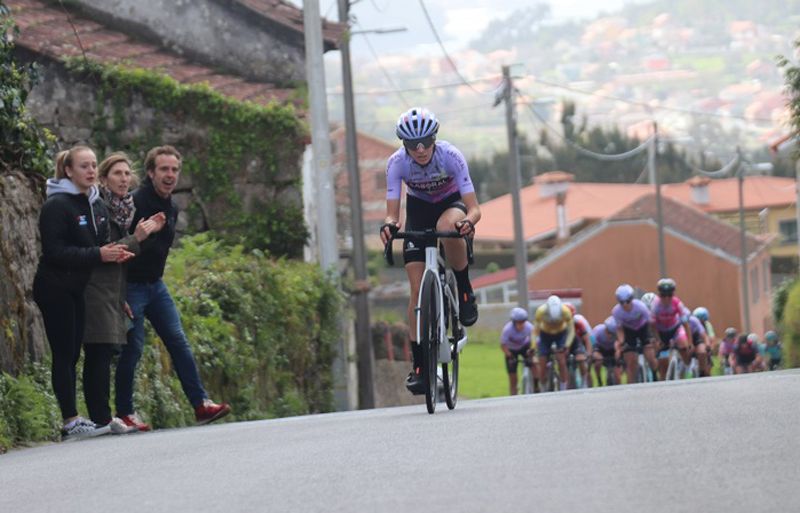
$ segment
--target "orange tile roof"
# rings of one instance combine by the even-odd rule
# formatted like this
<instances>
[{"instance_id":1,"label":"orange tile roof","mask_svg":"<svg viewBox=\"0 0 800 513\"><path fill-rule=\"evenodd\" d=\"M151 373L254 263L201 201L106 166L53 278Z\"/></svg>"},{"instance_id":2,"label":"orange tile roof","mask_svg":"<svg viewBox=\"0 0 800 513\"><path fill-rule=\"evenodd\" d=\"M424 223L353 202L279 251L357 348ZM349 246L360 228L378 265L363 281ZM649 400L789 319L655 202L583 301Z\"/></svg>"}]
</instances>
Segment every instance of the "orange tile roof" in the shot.
<instances>
[{"instance_id":1,"label":"orange tile roof","mask_svg":"<svg viewBox=\"0 0 800 513\"><path fill-rule=\"evenodd\" d=\"M766 176L746 176L744 181L743 196L745 210L758 210L769 207L781 207L791 205L796 202L795 180L793 178ZM690 204L706 212L713 213L736 211L739 207L737 178L713 179L709 184L709 203L705 205L694 204L691 199L691 188L687 183L665 184L662 189L664 196L674 199L686 204Z\"/></svg>"},{"instance_id":2,"label":"orange tile roof","mask_svg":"<svg viewBox=\"0 0 800 513\"><path fill-rule=\"evenodd\" d=\"M662 198L663 223L666 228L670 228L693 240L715 249L723 251L734 258L739 258L741 251L741 236L739 230L731 224L717 219L691 206L667 197ZM608 222L638 220L657 220L657 208L655 194L651 193L640 198L612 216ZM748 254L752 254L762 248L769 241L747 234L746 239Z\"/></svg>"},{"instance_id":3,"label":"orange tile roof","mask_svg":"<svg viewBox=\"0 0 800 513\"><path fill-rule=\"evenodd\" d=\"M643 196L653 192L653 185L576 182L570 184L566 197L566 212L568 225L574 226L607 218ZM525 240L530 242L553 236L556 230L556 208L555 197L539 198L541 185L535 184L522 188L521 199L523 218L523 232ZM768 207L781 207L794 204L796 199L795 180L790 178L763 176L749 176L745 178L744 193L744 209L749 210L758 210ZM662 188L662 194L666 197L697 208L708 213L726 212L738 210L738 187L736 178L710 180L709 186L709 204L697 205L691 200L691 187L689 183L665 184ZM509 242L513 240L513 228L511 198L508 194L489 201L481 205L482 218L477 228L477 241L488 241Z\"/></svg>"},{"instance_id":4,"label":"orange tile roof","mask_svg":"<svg viewBox=\"0 0 800 513\"><path fill-rule=\"evenodd\" d=\"M596 221L608 217L626 205L652 190L651 186L643 185L574 182L570 184L566 197L566 212L568 224L572 226L588 221ZM526 241L534 241L554 234L556 227L556 197L540 198L541 185L535 184L523 188L520 194L523 218L523 233ZM482 216L476 234L477 241L512 241L514 236L511 198L508 194L489 201L481 205Z\"/></svg>"},{"instance_id":5,"label":"orange tile roof","mask_svg":"<svg viewBox=\"0 0 800 513\"><path fill-rule=\"evenodd\" d=\"M81 16L76 12L70 12L69 17L63 9L49 4L41 0L7 0L6 4L10 9L20 32L14 43L35 53L60 61L82 55L81 46L89 59L106 64L123 64L166 74L184 84L208 82L210 87L225 95L237 100L265 104L273 101L284 102L289 101L294 89L280 89L269 83L248 81L236 75L220 73L209 67L193 62L158 45L143 41ZM80 39L79 45L69 21L70 17Z\"/></svg>"}]
</instances>

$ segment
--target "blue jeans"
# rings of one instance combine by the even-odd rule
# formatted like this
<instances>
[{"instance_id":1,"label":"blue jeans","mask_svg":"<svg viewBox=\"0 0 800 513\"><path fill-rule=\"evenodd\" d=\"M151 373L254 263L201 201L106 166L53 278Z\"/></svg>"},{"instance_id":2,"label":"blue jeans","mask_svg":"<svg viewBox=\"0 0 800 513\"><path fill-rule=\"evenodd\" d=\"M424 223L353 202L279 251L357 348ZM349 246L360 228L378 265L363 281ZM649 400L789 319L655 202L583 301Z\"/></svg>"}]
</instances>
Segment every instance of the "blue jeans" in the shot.
<instances>
[{"instance_id":1,"label":"blue jeans","mask_svg":"<svg viewBox=\"0 0 800 513\"><path fill-rule=\"evenodd\" d=\"M135 373L136 367L142 355L145 336L143 319L147 318L167 348L184 392L193 407L199 406L207 396L201 382L196 363L184 332L176 306L165 284L160 279L152 283L127 283L127 301L134 316L132 329L127 332L127 343L123 346L116 372L115 385L117 414L122 416L134 413L133 397Z\"/></svg>"}]
</instances>

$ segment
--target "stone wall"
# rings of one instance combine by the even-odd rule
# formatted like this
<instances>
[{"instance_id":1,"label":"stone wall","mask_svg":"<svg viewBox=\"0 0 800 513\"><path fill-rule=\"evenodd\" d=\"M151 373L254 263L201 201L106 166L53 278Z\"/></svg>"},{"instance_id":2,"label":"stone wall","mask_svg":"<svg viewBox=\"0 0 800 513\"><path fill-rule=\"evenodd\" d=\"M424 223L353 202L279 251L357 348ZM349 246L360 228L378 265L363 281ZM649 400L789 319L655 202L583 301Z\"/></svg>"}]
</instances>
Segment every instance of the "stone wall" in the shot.
<instances>
[{"instance_id":1,"label":"stone wall","mask_svg":"<svg viewBox=\"0 0 800 513\"><path fill-rule=\"evenodd\" d=\"M229 70L253 80L285 84L305 81L305 60L303 35L276 26L266 30L260 17L235 8L235 2L223 2L211 0L72 0L72 4L80 6L93 17L113 26L121 27L127 31L147 37L201 62Z\"/></svg>"},{"instance_id":2,"label":"stone wall","mask_svg":"<svg viewBox=\"0 0 800 513\"><path fill-rule=\"evenodd\" d=\"M40 252L40 240L38 228L38 213L43 202L42 187L43 180L16 172L0 175L0 370L15 375L27 361L40 360L46 351L46 340L40 313L32 298L32 286Z\"/></svg>"},{"instance_id":3,"label":"stone wall","mask_svg":"<svg viewBox=\"0 0 800 513\"><path fill-rule=\"evenodd\" d=\"M80 143L87 143L97 152L99 160L111 151L125 150L141 164L148 148L162 144L173 144L184 155L184 169L173 197L181 210L177 227L179 232L196 232L220 227L231 207L229 196L209 200L203 189L204 158L211 144L211 126L185 112L168 112L157 110L140 94L132 93L127 104L119 105L117 99L100 97L100 88L93 78L79 75L69 70L61 63L22 53L23 60L38 60L41 78L31 92L27 102L29 113L43 126L54 132L62 149ZM287 140L281 147L277 175L267 168L263 155L244 155L239 164L231 157L230 167L220 171L227 175L234 192L245 212L252 212L264 204L277 203L300 207L302 200L299 184L299 142ZM192 174L193 167L200 175Z\"/></svg>"}]
</instances>

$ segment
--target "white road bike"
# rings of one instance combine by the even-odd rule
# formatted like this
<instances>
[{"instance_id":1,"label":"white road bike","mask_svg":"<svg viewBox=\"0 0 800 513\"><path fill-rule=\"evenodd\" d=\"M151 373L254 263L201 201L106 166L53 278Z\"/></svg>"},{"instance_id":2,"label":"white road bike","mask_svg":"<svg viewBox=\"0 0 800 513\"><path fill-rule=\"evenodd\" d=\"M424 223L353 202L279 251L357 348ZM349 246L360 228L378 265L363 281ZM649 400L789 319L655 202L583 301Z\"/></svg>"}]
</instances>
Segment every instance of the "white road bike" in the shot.
<instances>
[{"instance_id":1,"label":"white road bike","mask_svg":"<svg viewBox=\"0 0 800 513\"><path fill-rule=\"evenodd\" d=\"M472 264L472 239L455 231L440 232L429 229L421 231L394 232L384 248L384 256L389 266L393 265L392 244L393 239L413 239L415 243L424 244L426 259L416 307L416 341L421 345L423 354L422 371L426 385L425 394L427 411L431 414L435 413L436 403L441 389L448 408L452 410L456 407L459 375L459 356L467 342L467 334L459 319L459 304L455 276L452 270L447 268L445 260L440 253L439 238L465 238L467 246L468 260Z\"/></svg>"}]
</instances>

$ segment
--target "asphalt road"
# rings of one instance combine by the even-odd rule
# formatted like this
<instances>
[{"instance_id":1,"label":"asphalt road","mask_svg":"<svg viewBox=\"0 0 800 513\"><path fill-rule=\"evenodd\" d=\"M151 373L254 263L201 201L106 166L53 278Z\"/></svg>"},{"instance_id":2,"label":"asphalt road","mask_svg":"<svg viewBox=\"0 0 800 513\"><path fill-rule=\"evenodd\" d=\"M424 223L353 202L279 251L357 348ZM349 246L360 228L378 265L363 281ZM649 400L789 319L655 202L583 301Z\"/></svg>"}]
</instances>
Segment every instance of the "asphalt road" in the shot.
<instances>
[{"instance_id":1,"label":"asphalt road","mask_svg":"<svg viewBox=\"0 0 800 513\"><path fill-rule=\"evenodd\" d=\"M800 512L800 370L741 376L461 402L453 412L442 404L435 415L427 415L424 405L199 427L50 445L16 451L0 457L0 512L258 512L483 512L749 512Z\"/></svg>"}]
</instances>

